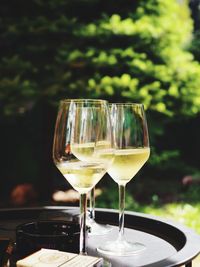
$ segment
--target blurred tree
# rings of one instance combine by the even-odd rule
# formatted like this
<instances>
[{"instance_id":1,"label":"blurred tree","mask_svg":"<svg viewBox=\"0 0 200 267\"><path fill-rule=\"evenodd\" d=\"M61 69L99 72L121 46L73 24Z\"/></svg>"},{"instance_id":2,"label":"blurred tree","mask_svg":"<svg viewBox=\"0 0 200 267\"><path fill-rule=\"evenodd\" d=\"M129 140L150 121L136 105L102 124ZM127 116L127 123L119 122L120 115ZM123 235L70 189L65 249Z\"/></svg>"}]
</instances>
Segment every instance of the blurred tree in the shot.
<instances>
[{"instance_id":1,"label":"blurred tree","mask_svg":"<svg viewBox=\"0 0 200 267\"><path fill-rule=\"evenodd\" d=\"M19 1L4 1L1 5L1 63L0 67L2 76L0 81L1 91L1 101L4 105L4 113L8 115L13 112L23 113L33 105L39 98L44 97L49 101L54 101L61 97L72 97L76 96L83 97L102 97L113 99L142 101L147 108L171 116L179 114L191 115L199 111L200 103L199 77L200 67L194 60L192 54L184 50L191 37L192 25L188 8L185 4L179 5L175 0L125 1L118 1L117 6L115 1L104 2L99 0L91 1L87 0L65 1L49 0L48 4L43 0L32 0L28 2L21 0Z\"/></svg>"},{"instance_id":2,"label":"blurred tree","mask_svg":"<svg viewBox=\"0 0 200 267\"><path fill-rule=\"evenodd\" d=\"M9 145L2 144L5 150L4 157L9 158L11 148L16 145L18 139L27 140L21 150L21 157L18 156L19 166L25 169L22 175L24 181L31 171L26 168L29 161L35 166L32 178L46 176L44 184L48 182L51 174L49 167L53 125L55 121L55 108L59 98L103 98L113 101L138 101L143 102L149 113L149 119L151 142L157 152L162 154L151 157L152 166L163 164L170 158L177 158L180 153L179 148L175 145L169 148L175 151L164 151L173 138L173 133L164 134L169 121L182 120L185 116L193 116L200 111L200 64L194 61L192 53L186 50L191 39L192 23L188 6L184 3L180 4L174 0L142 0L138 1L124 0L115 1L87 0L77 0L73 1L65 0L34 0L26 1L2 0L0 12L0 74L0 96L2 125L9 128ZM43 172L34 161L40 160L39 166L43 166ZM22 128L18 127L21 120ZM28 144L31 149L27 151Z\"/></svg>"}]
</instances>

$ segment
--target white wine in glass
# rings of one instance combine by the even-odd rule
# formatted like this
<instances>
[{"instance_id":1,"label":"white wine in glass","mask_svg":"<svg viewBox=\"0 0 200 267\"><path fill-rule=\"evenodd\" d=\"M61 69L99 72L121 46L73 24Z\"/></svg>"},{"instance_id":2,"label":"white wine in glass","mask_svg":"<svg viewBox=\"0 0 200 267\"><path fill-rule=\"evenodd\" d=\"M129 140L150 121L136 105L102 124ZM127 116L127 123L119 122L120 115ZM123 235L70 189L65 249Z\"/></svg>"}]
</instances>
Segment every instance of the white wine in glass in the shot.
<instances>
[{"instance_id":1,"label":"white wine in glass","mask_svg":"<svg viewBox=\"0 0 200 267\"><path fill-rule=\"evenodd\" d=\"M105 173L105 164L101 163L90 163L78 161L78 162L63 163L59 163L56 165L59 170L62 174L65 177L75 190L82 194L87 193L94 187L94 185L98 183Z\"/></svg>"},{"instance_id":2,"label":"white wine in glass","mask_svg":"<svg viewBox=\"0 0 200 267\"><path fill-rule=\"evenodd\" d=\"M71 185L76 190L80 193L80 254L87 254L86 233L86 222L87 200L87 193L96 185L106 172L109 165L109 160L106 161L102 159L101 155L109 152L110 156L110 163L113 158L113 141L109 109L106 101L102 100L77 99L65 100L60 102L55 129L53 149L53 157L55 165L62 174ZM106 150L101 148L95 149L99 141L103 141L108 143ZM93 148L91 153L91 143ZM94 152L97 150L98 153Z\"/></svg>"},{"instance_id":3,"label":"white wine in glass","mask_svg":"<svg viewBox=\"0 0 200 267\"><path fill-rule=\"evenodd\" d=\"M142 167L148 159L150 154L148 130L144 108L142 104L124 103L117 103L110 106L112 128L113 130L115 149L116 147L114 160L111 166L108 170L109 174L118 185L119 189L119 233L118 238L114 241L108 241L96 249L103 254L119 256L127 256L139 253L145 249L144 245L138 242L130 242L124 239L124 220L125 198L125 189L126 185L136 174Z\"/></svg>"},{"instance_id":4,"label":"white wine in glass","mask_svg":"<svg viewBox=\"0 0 200 267\"><path fill-rule=\"evenodd\" d=\"M115 158L113 163L111 167L108 171L109 175L113 178L115 182L122 185L126 185L135 175L141 168L147 160L149 158L150 150L148 147L143 148L142 146L141 148L137 148L133 149L129 148L125 149L117 149L115 153Z\"/></svg>"}]
</instances>

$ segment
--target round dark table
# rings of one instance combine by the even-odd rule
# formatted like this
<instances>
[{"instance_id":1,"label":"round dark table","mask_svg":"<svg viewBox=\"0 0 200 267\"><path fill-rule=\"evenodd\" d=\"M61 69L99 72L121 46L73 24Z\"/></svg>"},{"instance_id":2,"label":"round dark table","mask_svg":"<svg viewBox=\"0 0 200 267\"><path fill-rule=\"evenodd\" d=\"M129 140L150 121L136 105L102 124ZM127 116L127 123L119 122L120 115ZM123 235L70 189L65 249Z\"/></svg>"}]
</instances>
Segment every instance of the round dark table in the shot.
<instances>
[{"instance_id":1,"label":"round dark table","mask_svg":"<svg viewBox=\"0 0 200 267\"><path fill-rule=\"evenodd\" d=\"M172 267L184 265L187 267L192 267L192 261L200 252L200 236L190 229L184 226L158 217L140 213L132 212L125 212L125 236L127 240L140 242L145 244L146 248L144 251L137 255L129 257L105 257L97 253L96 248L107 240L110 239L116 239L118 231L118 210L102 209L96 209L96 221L100 223L107 223L113 225L113 229L108 235L89 236L88 241L88 254L90 255L103 257L112 264L108 266L117 267ZM8 237L15 240L15 230L16 226L22 223L40 220L71 220L79 215L79 207L59 206L47 206L45 207L24 208L8 209L0 209L0 237Z\"/></svg>"}]
</instances>

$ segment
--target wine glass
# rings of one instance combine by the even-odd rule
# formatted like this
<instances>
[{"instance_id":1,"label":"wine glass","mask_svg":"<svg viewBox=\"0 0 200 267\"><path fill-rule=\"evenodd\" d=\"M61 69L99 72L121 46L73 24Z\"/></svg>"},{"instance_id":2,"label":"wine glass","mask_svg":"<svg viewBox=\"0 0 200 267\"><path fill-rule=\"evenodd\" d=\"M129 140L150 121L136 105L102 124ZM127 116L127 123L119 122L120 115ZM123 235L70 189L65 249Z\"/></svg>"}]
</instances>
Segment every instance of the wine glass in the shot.
<instances>
[{"instance_id":1,"label":"wine glass","mask_svg":"<svg viewBox=\"0 0 200 267\"><path fill-rule=\"evenodd\" d=\"M108 173L119 186L119 231L118 238L114 241L109 241L97 248L98 252L109 255L126 256L136 254L145 249L144 245L138 242L133 243L125 240L124 233L124 220L125 198L125 189L126 185L136 174L148 159L150 154L150 153L147 122L143 105L138 103L118 103L110 105L111 118L115 147L116 147L114 160L112 166L108 169Z\"/></svg>"},{"instance_id":2,"label":"wine glass","mask_svg":"<svg viewBox=\"0 0 200 267\"><path fill-rule=\"evenodd\" d=\"M80 193L80 248L79 250L80 254L87 254L86 231L87 194L98 182L106 172L109 165L113 158L113 142L110 118L107 102L103 100L75 99L63 100L60 103L55 128L53 148L53 159L56 166L72 187ZM99 145L101 142L105 142L107 146L102 149Z\"/></svg>"}]
</instances>

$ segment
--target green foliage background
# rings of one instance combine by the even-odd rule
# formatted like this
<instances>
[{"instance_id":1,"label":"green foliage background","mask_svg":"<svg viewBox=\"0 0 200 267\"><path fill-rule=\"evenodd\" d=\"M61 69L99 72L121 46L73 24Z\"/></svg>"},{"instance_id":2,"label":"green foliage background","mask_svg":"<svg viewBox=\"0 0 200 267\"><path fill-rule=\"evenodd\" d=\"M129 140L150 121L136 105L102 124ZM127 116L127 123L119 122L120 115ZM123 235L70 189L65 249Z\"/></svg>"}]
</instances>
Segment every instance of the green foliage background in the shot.
<instances>
[{"instance_id":1,"label":"green foliage background","mask_svg":"<svg viewBox=\"0 0 200 267\"><path fill-rule=\"evenodd\" d=\"M48 0L26 0L19 1L2 1L0 13L0 74L0 117L2 128L1 132L2 164L1 185L6 179L9 191L14 183L29 181L43 184L44 188L47 183L53 189L52 177L57 175L52 166L51 155L52 140L58 100L62 98L104 98L110 101L121 101L143 102L147 111L152 151L148 166L144 171L145 180L156 179L161 181L172 179L180 180L186 174L198 171L198 160L197 155L200 145L198 138L199 129L194 133L199 121L198 117L200 108L200 66L189 49L189 45L192 39L193 24L187 2L180 4L174 0L142 0L138 1L124 0L115 1L89 0ZM49 195L43 189L43 196ZM140 188L139 183L136 188Z\"/></svg>"},{"instance_id":2,"label":"green foliage background","mask_svg":"<svg viewBox=\"0 0 200 267\"><path fill-rule=\"evenodd\" d=\"M9 15L11 6L5 4L1 11L3 15L1 19L2 31L1 37L3 45L1 65L2 76L1 81L2 90L1 98L5 99L13 93L15 97L6 101L4 112L9 115L16 107L21 108L28 99L35 100L39 97L45 96L50 100L61 97L72 97L77 93L79 97L103 97L113 99L142 101L148 109L170 116L181 114L191 115L198 112L200 103L199 86L200 80L198 63L194 62L192 54L186 51L185 48L191 37L192 27L189 11L185 5L180 6L175 0L163 1L118 1L117 6L112 0L105 4L101 1L54 1L31 0L31 4L21 0L13 6Z\"/></svg>"}]
</instances>

